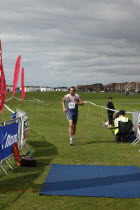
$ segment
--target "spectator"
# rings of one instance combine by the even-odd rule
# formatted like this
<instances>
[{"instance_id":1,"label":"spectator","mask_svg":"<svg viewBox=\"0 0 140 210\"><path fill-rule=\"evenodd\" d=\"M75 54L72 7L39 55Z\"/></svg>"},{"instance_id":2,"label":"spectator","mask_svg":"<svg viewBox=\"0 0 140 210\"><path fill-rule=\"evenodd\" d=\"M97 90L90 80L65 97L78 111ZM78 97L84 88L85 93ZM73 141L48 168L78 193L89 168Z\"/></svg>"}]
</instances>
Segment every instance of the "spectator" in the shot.
<instances>
[{"instance_id":1,"label":"spectator","mask_svg":"<svg viewBox=\"0 0 140 210\"><path fill-rule=\"evenodd\" d=\"M112 111L116 109L115 108L112 101L112 97L110 97L109 96L107 105L108 111L108 121L105 123L101 123L102 126L108 127L112 127L114 124L114 120L116 117L116 115L113 119L113 115L114 111ZM113 110L110 110L111 109Z\"/></svg>"},{"instance_id":2,"label":"spectator","mask_svg":"<svg viewBox=\"0 0 140 210\"><path fill-rule=\"evenodd\" d=\"M108 127L112 127L114 123L113 122L113 115L114 111L112 111L116 109L115 108L112 101L112 97L110 97L109 96L107 105L108 111ZM110 110L111 109L113 110Z\"/></svg>"}]
</instances>

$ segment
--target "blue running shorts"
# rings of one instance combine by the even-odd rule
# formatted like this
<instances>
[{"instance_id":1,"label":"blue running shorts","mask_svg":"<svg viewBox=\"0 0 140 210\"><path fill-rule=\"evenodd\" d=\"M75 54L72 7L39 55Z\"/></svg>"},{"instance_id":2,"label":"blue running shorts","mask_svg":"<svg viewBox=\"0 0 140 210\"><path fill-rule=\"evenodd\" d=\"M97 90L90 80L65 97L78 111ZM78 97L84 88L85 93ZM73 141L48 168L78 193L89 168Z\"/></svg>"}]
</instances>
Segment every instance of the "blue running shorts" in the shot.
<instances>
[{"instance_id":1,"label":"blue running shorts","mask_svg":"<svg viewBox=\"0 0 140 210\"><path fill-rule=\"evenodd\" d=\"M77 112L73 112L67 111L67 118L68 120L72 120L74 122L72 123L77 123L78 117L78 113Z\"/></svg>"}]
</instances>

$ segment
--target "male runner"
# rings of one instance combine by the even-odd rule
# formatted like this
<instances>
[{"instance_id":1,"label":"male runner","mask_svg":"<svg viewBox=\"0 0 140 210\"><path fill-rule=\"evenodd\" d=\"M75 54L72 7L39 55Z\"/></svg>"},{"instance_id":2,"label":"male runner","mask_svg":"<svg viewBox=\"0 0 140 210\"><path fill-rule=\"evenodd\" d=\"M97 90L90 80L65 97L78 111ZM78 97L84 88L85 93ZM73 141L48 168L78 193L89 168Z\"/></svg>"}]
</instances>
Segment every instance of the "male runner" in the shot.
<instances>
[{"instance_id":1,"label":"male runner","mask_svg":"<svg viewBox=\"0 0 140 210\"><path fill-rule=\"evenodd\" d=\"M69 88L69 94L65 95L62 101L62 103L63 111L66 112L68 121L69 121L69 128L70 144L71 146L74 145L75 137L76 128L76 124L78 119L78 105L83 105L84 103L80 96L81 95L76 94L75 91L76 91L74 86L73 86ZM67 109L65 106L65 102L67 102Z\"/></svg>"}]
</instances>

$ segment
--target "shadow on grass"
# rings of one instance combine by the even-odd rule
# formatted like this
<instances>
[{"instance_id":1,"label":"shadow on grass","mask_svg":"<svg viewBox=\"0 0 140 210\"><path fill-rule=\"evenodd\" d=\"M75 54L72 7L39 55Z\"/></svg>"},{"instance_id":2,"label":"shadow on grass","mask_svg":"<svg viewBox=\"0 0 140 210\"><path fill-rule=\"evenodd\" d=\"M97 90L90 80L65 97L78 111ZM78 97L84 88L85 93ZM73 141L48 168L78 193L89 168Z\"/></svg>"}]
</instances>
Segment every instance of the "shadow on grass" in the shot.
<instances>
[{"instance_id":1,"label":"shadow on grass","mask_svg":"<svg viewBox=\"0 0 140 210\"><path fill-rule=\"evenodd\" d=\"M43 173L46 176L50 166L47 165L50 165L53 159L58 153L57 148L52 144L46 141L45 137L37 135L38 139L41 139L37 141L27 141L29 145L30 146L35 150L34 154L36 158L37 162L37 163L36 167L18 167L18 166L14 168L13 173L9 174L7 175L11 177L6 179L4 178L0 183L0 193L5 193L18 192L18 196L16 193L16 198L14 198L8 203L5 202L3 205L0 205L1 210L2 209L8 208L6 207L10 206L22 196L27 190L31 189L33 189L29 192L34 191L39 193L43 183L39 184L34 184L34 181L40 177ZM46 168L46 173L45 171Z\"/></svg>"},{"instance_id":2,"label":"shadow on grass","mask_svg":"<svg viewBox=\"0 0 140 210\"><path fill-rule=\"evenodd\" d=\"M114 140L112 141L93 141L81 143L82 142L77 142L78 145L82 145L95 144L100 143L98 144L103 143L107 143L120 144L130 144L133 142L126 141L128 142L124 141L117 142Z\"/></svg>"},{"instance_id":3,"label":"shadow on grass","mask_svg":"<svg viewBox=\"0 0 140 210\"><path fill-rule=\"evenodd\" d=\"M81 143L83 142L78 142L75 144L82 145L94 144L98 143L100 144L101 143L115 143L114 140L112 141L92 141Z\"/></svg>"}]
</instances>

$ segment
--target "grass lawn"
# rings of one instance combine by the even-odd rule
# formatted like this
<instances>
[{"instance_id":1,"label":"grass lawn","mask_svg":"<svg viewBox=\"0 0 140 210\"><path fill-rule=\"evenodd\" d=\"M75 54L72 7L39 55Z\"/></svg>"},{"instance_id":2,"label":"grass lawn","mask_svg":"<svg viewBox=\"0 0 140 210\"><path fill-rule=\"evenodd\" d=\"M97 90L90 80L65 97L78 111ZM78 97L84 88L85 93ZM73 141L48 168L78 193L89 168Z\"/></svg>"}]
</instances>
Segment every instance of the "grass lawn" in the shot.
<instances>
[{"instance_id":1,"label":"grass lawn","mask_svg":"<svg viewBox=\"0 0 140 210\"><path fill-rule=\"evenodd\" d=\"M38 209L42 210L59 209L71 209L84 210L88 209L105 210L119 210L117 209L125 210L140 209L140 199L121 199L117 198L83 197L59 196L40 196L39 193L40 190L52 163L63 164L88 165L106 165L110 166L133 165L140 167L140 153L137 151L140 149L140 145L134 146L129 143L117 144L113 142L114 137L110 130L104 127L101 127L100 123L107 121L107 110L88 104L79 107L79 118L77 126L76 141L76 145L72 147L69 146L68 125L65 113L62 112L61 101L65 93L61 92L46 92L42 93L38 92L36 93L27 93L26 100L31 100L34 98L44 101L39 103L37 102L25 101L23 105L17 100L6 102L7 105L14 110L18 108L28 113L31 130L28 139L28 144L34 153L37 161L37 167L33 168L23 167L16 166L14 159L10 160L11 165L15 168L12 172L9 168L7 176L0 170L0 209L20 210L25 209ZM80 94L84 101L90 101L96 104L106 107L108 97L112 95L114 105L117 110L125 109L127 111L140 110L140 95L131 95L127 96L122 94L109 94L101 93L97 94L93 93L80 93ZM0 116L0 121L10 119L11 113L4 108L3 112ZM132 119L131 113L126 115L131 119ZM16 93L16 97L20 97L20 95Z\"/></svg>"}]
</instances>

